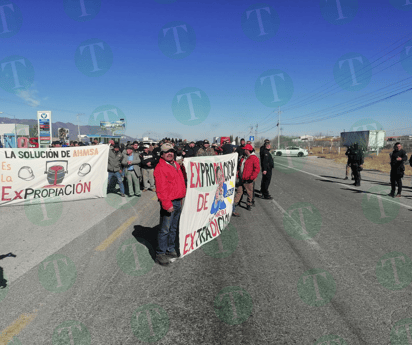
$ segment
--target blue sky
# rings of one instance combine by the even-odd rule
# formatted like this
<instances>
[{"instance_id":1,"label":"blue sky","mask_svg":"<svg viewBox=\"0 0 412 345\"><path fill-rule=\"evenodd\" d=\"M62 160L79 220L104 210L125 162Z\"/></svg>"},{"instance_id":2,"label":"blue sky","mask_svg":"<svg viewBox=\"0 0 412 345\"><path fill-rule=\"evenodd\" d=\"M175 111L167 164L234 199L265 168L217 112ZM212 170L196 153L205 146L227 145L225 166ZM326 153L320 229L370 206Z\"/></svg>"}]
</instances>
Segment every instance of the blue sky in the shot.
<instances>
[{"instance_id":1,"label":"blue sky","mask_svg":"<svg viewBox=\"0 0 412 345\"><path fill-rule=\"evenodd\" d=\"M6 26L0 12L0 111L24 119L35 118L37 110L52 110L53 121L76 123L76 113L84 113L81 124L97 124L104 119L102 109L108 110L106 119L117 120L120 116L110 111L115 108L127 118L126 134L137 138L149 132L156 136L177 136L188 139L207 138L230 134L242 136L250 135L250 126L258 126L258 136L273 138L276 134L277 110L280 105L282 130L285 135L296 135L326 133L335 135L344 130L348 131L356 124L377 123L391 134L412 133L410 91L368 107L326 120L313 122L313 113L336 106L323 114L328 116L361 106L412 87L412 78L400 83L404 79L412 77L412 48L409 55L404 55L412 37L412 5L408 0L364 1L344 0L255 2L251 1L188 1L148 0L143 2L95 0L69 0L36 2L25 0L1 0ZM21 87L17 87L10 60L15 62ZM270 74L276 85L270 83Z\"/></svg>"}]
</instances>

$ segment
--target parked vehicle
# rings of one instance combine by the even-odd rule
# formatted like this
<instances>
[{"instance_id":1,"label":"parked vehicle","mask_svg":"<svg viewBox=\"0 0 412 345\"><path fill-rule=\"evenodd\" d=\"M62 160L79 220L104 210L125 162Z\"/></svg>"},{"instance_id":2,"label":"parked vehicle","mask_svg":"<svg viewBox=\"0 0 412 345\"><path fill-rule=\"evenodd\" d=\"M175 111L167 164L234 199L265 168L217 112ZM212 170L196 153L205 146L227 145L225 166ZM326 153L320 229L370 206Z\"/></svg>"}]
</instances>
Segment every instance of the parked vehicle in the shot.
<instances>
[{"instance_id":1,"label":"parked vehicle","mask_svg":"<svg viewBox=\"0 0 412 345\"><path fill-rule=\"evenodd\" d=\"M346 146L347 147L351 145L356 142L366 151L375 151L382 148L386 145L385 136L386 138L386 132L383 130L368 130L364 131L341 132L341 142L342 146Z\"/></svg>"},{"instance_id":2,"label":"parked vehicle","mask_svg":"<svg viewBox=\"0 0 412 345\"><path fill-rule=\"evenodd\" d=\"M294 156L301 157L308 156L308 150L299 147L293 146L289 147L285 148L287 149L281 149L273 151L273 154L277 156Z\"/></svg>"}]
</instances>

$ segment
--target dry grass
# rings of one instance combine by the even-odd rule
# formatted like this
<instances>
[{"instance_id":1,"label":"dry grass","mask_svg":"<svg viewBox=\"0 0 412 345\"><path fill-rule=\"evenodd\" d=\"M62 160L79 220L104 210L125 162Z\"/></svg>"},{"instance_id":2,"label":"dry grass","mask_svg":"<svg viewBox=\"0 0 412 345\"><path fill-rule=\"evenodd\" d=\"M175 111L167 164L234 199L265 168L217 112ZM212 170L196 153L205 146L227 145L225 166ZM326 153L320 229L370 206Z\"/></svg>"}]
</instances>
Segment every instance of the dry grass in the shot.
<instances>
[{"instance_id":1,"label":"dry grass","mask_svg":"<svg viewBox=\"0 0 412 345\"><path fill-rule=\"evenodd\" d=\"M390 171L390 161L389 154L394 150L390 149L385 149L380 151L378 157L375 152L367 155L364 160L364 169L382 171L380 172L389 173ZM339 155L338 149L334 147L330 150L330 148L323 148L323 154L322 151L322 147L312 147L310 151L310 155L315 155L322 158L331 159L338 163L346 164L347 160L347 156L345 154L347 148L341 148ZM405 175L412 176L412 169L407 161L406 163ZM408 153L408 159L410 156Z\"/></svg>"}]
</instances>

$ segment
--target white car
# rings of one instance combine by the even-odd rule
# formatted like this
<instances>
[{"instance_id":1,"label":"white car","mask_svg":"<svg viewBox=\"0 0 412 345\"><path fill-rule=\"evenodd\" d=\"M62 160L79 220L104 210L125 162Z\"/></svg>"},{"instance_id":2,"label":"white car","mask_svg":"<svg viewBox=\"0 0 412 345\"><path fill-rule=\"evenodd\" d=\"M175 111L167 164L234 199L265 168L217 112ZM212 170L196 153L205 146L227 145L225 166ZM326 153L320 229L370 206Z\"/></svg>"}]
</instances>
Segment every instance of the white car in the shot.
<instances>
[{"instance_id":1,"label":"white car","mask_svg":"<svg viewBox=\"0 0 412 345\"><path fill-rule=\"evenodd\" d=\"M287 147L286 149L282 149L273 151L273 155L280 156L294 156L301 157L308 156L308 150L297 147L291 146L293 147Z\"/></svg>"}]
</instances>

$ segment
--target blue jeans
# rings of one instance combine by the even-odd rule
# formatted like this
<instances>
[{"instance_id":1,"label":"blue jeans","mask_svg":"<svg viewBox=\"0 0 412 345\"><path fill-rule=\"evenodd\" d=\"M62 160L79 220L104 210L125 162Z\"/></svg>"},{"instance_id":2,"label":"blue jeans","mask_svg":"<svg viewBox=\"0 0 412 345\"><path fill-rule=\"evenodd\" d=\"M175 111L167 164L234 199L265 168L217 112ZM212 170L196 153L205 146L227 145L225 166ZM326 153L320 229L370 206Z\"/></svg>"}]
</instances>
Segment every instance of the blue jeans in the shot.
<instances>
[{"instance_id":1,"label":"blue jeans","mask_svg":"<svg viewBox=\"0 0 412 345\"><path fill-rule=\"evenodd\" d=\"M124 194L125 192L123 183L123 179L119 171L117 172L108 172L108 192L112 187L112 181L113 177L116 177L117 181L119 185L121 194Z\"/></svg>"},{"instance_id":2,"label":"blue jeans","mask_svg":"<svg viewBox=\"0 0 412 345\"><path fill-rule=\"evenodd\" d=\"M160 212L161 220L161 227L158 233L158 246L155 254L165 254L166 251L171 252L175 252L175 242L179 221L182 209L182 200L172 200L174 211L170 213L165 210L162 207Z\"/></svg>"}]
</instances>

